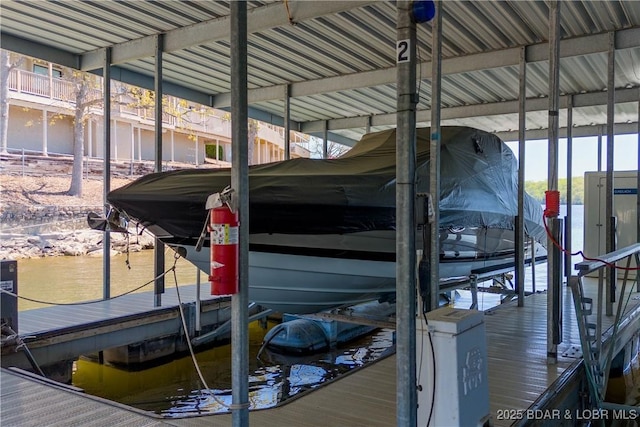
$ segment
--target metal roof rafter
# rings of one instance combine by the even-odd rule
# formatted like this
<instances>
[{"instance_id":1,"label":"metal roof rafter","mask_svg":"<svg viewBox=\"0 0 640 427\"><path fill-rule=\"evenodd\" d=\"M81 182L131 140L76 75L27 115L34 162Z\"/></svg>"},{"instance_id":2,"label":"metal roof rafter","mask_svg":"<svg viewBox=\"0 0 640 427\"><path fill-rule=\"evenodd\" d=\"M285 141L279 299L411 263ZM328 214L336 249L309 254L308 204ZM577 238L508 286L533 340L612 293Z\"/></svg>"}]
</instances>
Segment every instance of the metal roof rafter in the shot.
<instances>
[{"instance_id":1,"label":"metal roof rafter","mask_svg":"<svg viewBox=\"0 0 640 427\"><path fill-rule=\"evenodd\" d=\"M300 131L304 133L316 133L321 132L326 122L330 130L349 129L363 127L368 122L373 126L388 126L395 125L396 119L396 112L376 115L304 122L300 124ZM518 114L518 100L504 102L470 105L458 107L442 108L442 120L446 120L506 114ZM578 94L573 95L573 107L576 108L602 105L606 104L607 92L596 92L592 93ZM615 98L616 103L638 102L638 88L616 89ZM548 97L541 98L529 98L526 102L526 112L544 111L548 109ZM417 110L417 118L419 122L430 122L430 109ZM566 105L569 95L560 96L561 105Z\"/></svg>"},{"instance_id":2,"label":"metal roof rafter","mask_svg":"<svg viewBox=\"0 0 640 427\"><path fill-rule=\"evenodd\" d=\"M165 39L164 52L171 52L220 40L228 40L230 35L230 15L210 20L165 32ZM288 1L288 8L294 21L299 22L325 15L333 14L367 5L374 2L370 1L326 2ZM290 25L289 17L282 3L274 3L248 10L247 23L248 34L281 26ZM121 43L111 46L113 64L124 63L137 59L151 57L155 54L154 47L155 34L141 38ZM80 68L83 72L98 69L104 48L81 55Z\"/></svg>"},{"instance_id":3,"label":"metal roof rafter","mask_svg":"<svg viewBox=\"0 0 640 427\"><path fill-rule=\"evenodd\" d=\"M328 87L332 92L391 84L395 84L396 74L396 66L384 69L368 71L320 79L289 83L291 97L309 96L327 92ZM449 75L519 65L520 52L522 47L504 49L442 60L442 75ZM587 55L607 52L608 46L608 33L584 36L561 41L561 58ZM249 103L256 103L273 100L281 99L285 84L249 89ZM640 47L640 27L615 31L617 50ZM527 63L540 62L548 60L548 42L525 46ZM213 103L214 108L222 108L230 106L230 93L215 95ZM419 67L421 71L420 79L431 79L431 61L423 61Z\"/></svg>"}]
</instances>

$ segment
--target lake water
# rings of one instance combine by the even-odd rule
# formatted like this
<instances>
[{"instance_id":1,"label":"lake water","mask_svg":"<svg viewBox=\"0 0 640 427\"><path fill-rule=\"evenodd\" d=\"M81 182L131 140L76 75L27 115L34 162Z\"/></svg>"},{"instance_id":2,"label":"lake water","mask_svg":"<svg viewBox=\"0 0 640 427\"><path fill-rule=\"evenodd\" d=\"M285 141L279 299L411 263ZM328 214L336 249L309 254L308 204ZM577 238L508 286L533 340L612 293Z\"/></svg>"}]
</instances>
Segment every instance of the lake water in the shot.
<instances>
[{"instance_id":1,"label":"lake water","mask_svg":"<svg viewBox=\"0 0 640 427\"><path fill-rule=\"evenodd\" d=\"M226 411L223 402L230 403L231 371L231 347L226 345L197 353L197 357L208 384L215 391L216 399L204 393L190 357L184 357L140 371L129 371L112 366L102 365L83 357L74 364L73 384L84 389L88 393L171 417ZM331 351L301 358L263 353L260 361L256 358L266 331L255 323L250 326L250 379L251 401L255 408L271 407L281 401L319 386L345 372L394 352L393 330L380 330L367 337ZM102 257L56 257L18 260L19 292L21 296L51 303L84 301L102 298ZM143 285L153 280L153 250L130 254L129 261L131 268L127 267L125 255L113 256L111 262L111 295L116 296L140 287L136 292L145 292L153 290L153 284ZM583 234L583 206L575 206L573 210L572 245L574 252L582 248ZM181 258L175 266L179 285L193 284L196 280L197 268ZM536 266L536 290L546 290L546 262ZM499 295L480 293L481 310L499 304ZM19 300L19 311L42 307L41 303ZM526 268L525 290L532 290L531 270ZM169 249L166 254L166 268L174 264L173 252ZM174 286L172 277L166 284L167 292ZM572 265L582 259L575 256ZM206 282L206 275L202 274L201 281ZM562 217L567 210L563 205Z\"/></svg>"},{"instance_id":2,"label":"lake water","mask_svg":"<svg viewBox=\"0 0 640 427\"><path fill-rule=\"evenodd\" d=\"M227 412L226 405L231 403L231 345L223 345L198 352L196 356L201 370L215 397L204 392L190 356L185 356L141 370L129 370L98 363L91 358L81 358L73 364L72 384L83 389L90 394L170 417ZM302 357L280 355L266 350L257 358L266 331L255 322L250 325L249 338L250 377L249 381L251 409L262 409L274 406L283 401L316 388L346 372L357 368L394 352L393 330L382 330L329 351ZM55 257L18 260L19 296L51 303L64 303L102 299L102 257ZM111 262L111 297L139 288L136 292L147 292L153 290L152 280L154 255L152 250L130 254L128 269L125 255L113 256ZM179 285L193 284L196 280L196 267L180 258L175 266ZM19 311L44 307L41 303L19 299ZM173 276L166 278L166 292L175 292ZM174 264L173 252L168 250L165 261L167 269ZM201 280L205 284L208 278L202 273Z\"/></svg>"},{"instance_id":3,"label":"lake water","mask_svg":"<svg viewBox=\"0 0 640 427\"><path fill-rule=\"evenodd\" d=\"M18 282L19 296L52 303L65 303L101 299L103 295L103 258L90 256L70 257L66 256L23 259L18 261ZM136 292L153 292L153 283L148 283L154 279L153 269L154 250L147 250L139 252L130 253L129 258L130 269L126 264L127 256L123 254L111 257L111 298L139 288ZM182 258L176 262L176 274L179 285L187 285L196 283L197 268ZM19 311L42 307L47 305L19 299L18 304ZM173 250L168 249L165 258L165 268L170 268L174 262ZM174 285L173 275L165 277L165 288L169 291ZM207 281L206 275L201 274L202 283Z\"/></svg>"}]
</instances>

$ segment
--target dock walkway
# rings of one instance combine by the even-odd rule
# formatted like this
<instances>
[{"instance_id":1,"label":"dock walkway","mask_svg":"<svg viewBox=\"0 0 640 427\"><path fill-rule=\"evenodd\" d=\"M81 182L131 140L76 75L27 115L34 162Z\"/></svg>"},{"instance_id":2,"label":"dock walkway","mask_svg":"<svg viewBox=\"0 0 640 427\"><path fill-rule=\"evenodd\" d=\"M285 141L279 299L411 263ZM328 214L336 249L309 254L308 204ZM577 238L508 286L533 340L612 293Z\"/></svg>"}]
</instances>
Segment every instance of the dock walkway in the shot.
<instances>
[{"instance_id":1,"label":"dock walkway","mask_svg":"<svg viewBox=\"0 0 640 427\"><path fill-rule=\"evenodd\" d=\"M571 296L568 290L563 295L563 342L559 347L558 364L547 365L546 324L547 294L539 293L528 296L524 307L517 307L514 301L486 312L485 319L487 338L490 403L494 426L498 427L519 424L517 419L500 419L497 414L506 410L523 411L540 402L548 393L551 388L580 366L580 359L573 356L572 349L579 349L580 343ZM364 426L371 427L396 425L396 356L391 356L276 408L250 412L249 418L251 426L312 427ZM2 422L8 416L20 426L63 425L50 422L70 410L63 404L69 396L36 401L27 394L12 392L7 377L14 374L2 370ZM191 418L161 419L154 415L148 416L132 409L131 414L141 418L137 422L150 424L130 424L126 425L219 426L232 426L231 416L227 414ZM74 394L87 402L75 404L77 408L93 407L100 399ZM633 293L626 312L640 312L638 294ZM587 280L586 291L595 292L596 280ZM119 413L123 406L117 405L108 410ZM614 317L605 317L606 327L610 326ZM52 397L63 392L51 388ZM32 411L37 411L37 419L33 419ZM99 410L106 410L103 402Z\"/></svg>"},{"instance_id":2,"label":"dock walkway","mask_svg":"<svg viewBox=\"0 0 640 427\"><path fill-rule=\"evenodd\" d=\"M177 293L174 289L167 289L166 293L162 294L161 306L154 306L154 296L152 292L135 293L109 300L104 300L78 305L60 305L22 311L18 315L18 332L25 340L36 361L43 366L59 361L76 359L80 355L93 353L105 349L143 341L173 334L182 335L182 330ZM202 325L216 325L227 320L230 316L230 297L213 297L204 293L201 301ZM190 333L193 333L195 313L196 285L180 286L180 295ZM2 366L15 366L29 370L30 366L24 354L2 351Z\"/></svg>"}]
</instances>

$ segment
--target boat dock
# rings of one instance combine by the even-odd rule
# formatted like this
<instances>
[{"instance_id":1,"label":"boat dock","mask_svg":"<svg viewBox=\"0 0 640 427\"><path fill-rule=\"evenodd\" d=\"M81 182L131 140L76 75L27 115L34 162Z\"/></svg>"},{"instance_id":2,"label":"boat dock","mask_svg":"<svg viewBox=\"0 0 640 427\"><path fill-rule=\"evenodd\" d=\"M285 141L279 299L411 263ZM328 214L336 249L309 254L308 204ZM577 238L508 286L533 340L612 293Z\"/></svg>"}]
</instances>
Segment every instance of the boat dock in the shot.
<instances>
[{"instance_id":1,"label":"boat dock","mask_svg":"<svg viewBox=\"0 0 640 427\"><path fill-rule=\"evenodd\" d=\"M526 296L524 307L518 307L514 301L486 311L484 317L487 341L490 406L494 426L527 424L526 414L527 408L543 418L545 409L571 408L580 395L575 391L585 386L580 347L580 337L570 289L563 287L563 342L559 346L558 362L554 365L547 365L546 318L547 294L543 292ZM275 408L250 412L250 424L257 426L315 426L320 418L325 426L387 426L396 424L396 357L391 356ZM92 414L87 420L102 417L100 426L111 417L119 417L129 425L170 425L177 426L232 425L231 416L227 414L187 418L163 419L158 416L83 394L32 376L28 378L3 368L2 373L2 425L69 425L69 405L73 405L73 412L77 414L88 412ZM638 330L640 314L640 295L635 288L626 307L627 318L635 320L626 324L628 328ZM596 294L597 279L585 278L585 294ZM609 328L614 320L613 316L603 316L603 330ZM97 425L82 421L74 425Z\"/></svg>"},{"instance_id":2,"label":"boat dock","mask_svg":"<svg viewBox=\"0 0 640 427\"><path fill-rule=\"evenodd\" d=\"M134 293L113 299L74 305L58 305L19 312L19 333L33 357L48 375L53 373L45 367L57 365L55 378L63 378L70 374L64 366L66 360L69 364L80 356L135 344L154 343L143 349L146 360L124 351L108 350L114 353L108 356L121 363L142 363L151 359L169 355L184 348L179 348L183 332L177 292L170 288L162 297L161 305L155 307L153 292ZM203 332L211 331L230 319L230 297L213 297L206 295L200 303L200 325ZM194 337L196 326L196 285L180 286L180 293L187 326L190 336ZM3 346L2 365L28 369L33 368L24 351L15 352L11 346Z\"/></svg>"}]
</instances>

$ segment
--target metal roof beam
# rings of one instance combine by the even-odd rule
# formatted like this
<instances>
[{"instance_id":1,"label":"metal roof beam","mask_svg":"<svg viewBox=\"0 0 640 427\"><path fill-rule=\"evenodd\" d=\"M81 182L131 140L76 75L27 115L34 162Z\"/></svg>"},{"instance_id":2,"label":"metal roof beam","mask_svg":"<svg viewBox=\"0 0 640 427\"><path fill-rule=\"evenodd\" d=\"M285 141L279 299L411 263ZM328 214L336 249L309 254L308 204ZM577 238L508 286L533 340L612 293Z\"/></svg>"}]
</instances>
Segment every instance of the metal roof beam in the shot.
<instances>
[{"instance_id":1,"label":"metal roof beam","mask_svg":"<svg viewBox=\"0 0 640 427\"><path fill-rule=\"evenodd\" d=\"M330 92L378 86L389 84L395 84L396 74L396 67L390 67L385 69L369 71L313 80L290 83L291 97L301 97L327 93L330 87ZM442 62L442 75L448 75L511 66L518 66L521 47L517 47L445 59ZM608 34L599 34L562 40L560 47L561 58L565 58L607 52L608 46ZM285 84L261 88L249 89L249 103L258 103L282 98ZM631 29L619 30L615 33L617 50L640 47L640 27ZM541 43L534 45L526 46L526 57L528 63L544 61L548 60L549 51L548 43ZM229 93L215 95L213 107L220 108L229 106L231 97ZM421 62L421 79L431 79L431 61Z\"/></svg>"},{"instance_id":2,"label":"metal roof beam","mask_svg":"<svg viewBox=\"0 0 640 427\"><path fill-rule=\"evenodd\" d=\"M326 121L330 130L362 128L369 119L372 127L379 126L391 126L396 124L396 113L388 113L369 116L361 116L328 120L320 120L301 123L300 132L309 134L322 132ZM442 109L442 120L447 120L508 114L517 114L519 105L517 100L503 102L446 108ZM605 105L607 101L607 92L598 92L573 95L573 108ZM615 98L616 103L638 102L638 88L616 89ZM526 112L543 111L548 109L548 98L531 98L526 101ZM417 118L419 122L430 122L430 109L422 109L417 112ZM560 96L561 106L567 105L568 96Z\"/></svg>"},{"instance_id":3,"label":"metal roof beam","mask_svg":"<svg viewBox=\"0 0 640 427\"><path fill-rule=\"evenodd\" d=\"M292 21L291 21L283 3L274 3L248 10L247 23L247 33L257 32L280 26L284 26L314 18L320 16L333 14L360 7L374 2L370 1L289 1L287 5ZM165 32L164 52L170 52L219 40L228 40L230 31L230 15ZM112 60L114 64L123 63L137 59L155 56L154 46L156 34L110 46L112 50ZM82 71L89 71L99 68L104 49L100 49L82 55L80 65Z\"/></svg>"},{"instance_id":4,"label":"metal roof beam","mask_svg":"<svg viewBox=\"0 0 640 427\"><path fill-rule=\"evenodd\" d=\"M572 138L581 137L592 137L604 133L606 134L606 125L582 126L572 127ZM638 123L615 123L615 135L637 134L638 130ZM526 138L528 141L535 140L544 140L548 139L548 129L533 129L526 131ZM517 141L518 137L518 131L495 132L495 134L504 141ZM566 139L567 133L567 128L562 126L559 130L559 136Z\"/></svg>"},{"instance_id":5,"label":"metal roof beam","mask_svg":"<svg viewBox=\"0 0 640 427\"><path fill-rule=\"evenodd\" d=\"M335 92L357 88L371 87L389 84L395 84L396 76L396 66L384 69L375 70L289 84L291 97L302 97L326 93L328 88ZM443 74L454 74L492 68L504 67L518 64L519 47L492 52L453 58L444 60L442 66ZM249 90L249 103L256 103L278 99L282 99L282 94L286 85L283 84ZM214 96L214 107L223 108L230 105L231 97L230 92ZM431 75L431 62L423 62L420 67L421 71L420 79L429 79Z\"/></svg>"},{"instance_id":6,"label":"metal roof beam","mask_svg":"<svg viewBox=\"0 0 640 427\"><path fill-rule=\"evenodd\" d=\"M39 43L24 39L4 32L0 32L0 48L20 54L41 59L53 63L71 68L78 69L80 62L80 57L69 52Z\"/></svg>"}]
</instances>

